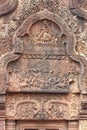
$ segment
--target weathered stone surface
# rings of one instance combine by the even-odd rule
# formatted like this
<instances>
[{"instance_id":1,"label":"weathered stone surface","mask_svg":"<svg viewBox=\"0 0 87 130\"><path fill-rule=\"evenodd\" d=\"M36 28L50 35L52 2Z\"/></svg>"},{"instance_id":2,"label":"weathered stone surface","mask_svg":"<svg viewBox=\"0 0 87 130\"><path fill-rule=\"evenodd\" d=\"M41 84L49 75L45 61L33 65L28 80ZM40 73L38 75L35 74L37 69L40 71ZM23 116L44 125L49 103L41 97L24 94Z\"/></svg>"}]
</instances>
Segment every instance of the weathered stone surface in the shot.
<instances>
[{"instance_id":1,"label":"weathered stone surface","mask_svg":"<svg viewBox=\"0 0 87 130\"><path fill-rule=\"evenodd\" d=\"M84 19L87 20L87 1L85 0L70 0L70 9L73 14L78 16L79 17Z\"/></svg>"},{"instance_id":2,"label":"weathered stone surface","mask_svg":"<svg viewBox=\"0 0 87 130\"><path fill-rule=\"evenodd\" d=\"M86 21L87 9L87 4L86 0L66 0L21 0L1 0L0 3L0 130L28 130L33 129L42 130L85 130L87 125L87 87L87 43L87 25Z\"/></svg>"},{"instance_id":3,"label":"weathered stone surface","mask_svg":"<svg viewBox=\"0 0 87 130\"><path fill-rule=\"evenodd\" d=\"M35 94L29 94L31 95L25 94L9 94L11 95L7 95L6 111L6 115L7 119L14 120L12 119L21 120L33 120L31 119L38 120L64 120L62 119L70 120L74 120L78 119L79 105L79 96L73 95L62 95L64 96L58 95L58 96L54 94L50 95L50 94L43 95L45 94L39 94L35 96Z\"/></svg>"},{"instance_id":4,"label":"weathered stone surface","mask_svg":"<svg viewBox=\"0 0 87 130\"><path fill-rule=\"evenodd\" d=\"M0 3L0 16L3 16L10 13L16 9L18 2L17 0L1 0Z\"/></svg>"},{"instance_id":5,"label":"weathered stone surface","mask_svg":"<svg viewBox=\"0 0 87 130\"><path fill-rule=\"evenodd\" d=\"M66 93L70 91L78 93L80 91L78 86L80 85L78 83L80 71L78 64L73 62L73 54L75 58L75 52L71 48L72 45L73 47L73 41L71 41L71 44L69 44L69 41L73 39L69 36L67 27L66 25L60 17L53 13L52 13L46 9L44 9L44 10L37 13L36 14L29 17L25 20L21 26L16 32L14 41L15 47L15 53L21 53L22 55L18 62L14 63L13 62L13 64L8 66L9 80L9 87L8 91L25 91L25 90L30 92L34 91L39 92L37 91L44 92L49 92ZM23 46L23 53L21 50L21 46ZM76 89L72 88L73 83ZM72 50L68 51L68 48ZM65 44L67 45L65 47L64 43ZM54 14L54 18L53 20L53 16ZM64 68L63 70L63 66L65 66ZM23 64L22 66L20 65Z\"/></svg>"}]
</instances>

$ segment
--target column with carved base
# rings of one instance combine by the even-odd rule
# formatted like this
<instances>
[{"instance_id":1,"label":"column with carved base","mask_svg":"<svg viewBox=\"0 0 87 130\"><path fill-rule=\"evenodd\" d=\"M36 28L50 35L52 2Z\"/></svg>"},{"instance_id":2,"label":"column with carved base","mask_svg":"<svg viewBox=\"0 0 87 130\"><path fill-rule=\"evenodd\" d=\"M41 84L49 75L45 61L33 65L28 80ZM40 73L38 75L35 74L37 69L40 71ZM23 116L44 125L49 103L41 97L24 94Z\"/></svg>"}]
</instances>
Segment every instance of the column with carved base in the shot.
<instances>
[{"instance_id":1,"label":"column with carved base","mask_svg":"<svg viewBox=\"0 0 87 130\"><path fill-rule=\"evenodd\" d=\"M6 126L6 130L16 130L16 128L15 121L7 121Z\"/></svg>"},{"instance_id":2,"label":"column with carved base","mask_svg":"<svg viewBox=\"0 0 87 130\"><path fill-rule=\"evenodd\" d=\"M79 122L77 121L69 121L68 124L68 130L79 130L79 127L78 129L79 125Z\"/></svg>"}]
</instances>

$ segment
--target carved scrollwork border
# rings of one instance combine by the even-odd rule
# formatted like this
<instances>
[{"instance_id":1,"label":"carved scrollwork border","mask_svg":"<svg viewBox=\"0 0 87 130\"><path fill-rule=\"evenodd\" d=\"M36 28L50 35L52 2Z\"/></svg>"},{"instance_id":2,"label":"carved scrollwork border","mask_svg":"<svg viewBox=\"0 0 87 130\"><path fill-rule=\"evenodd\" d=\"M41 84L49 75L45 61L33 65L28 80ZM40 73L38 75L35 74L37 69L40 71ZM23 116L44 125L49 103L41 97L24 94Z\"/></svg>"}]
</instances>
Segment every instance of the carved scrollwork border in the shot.
<instances>
[{"instance_id":1,"label":"carved scrollwork border","mask_svg":"<svg viewBox=\"0 0 87 130\"><path fill-rule=\"evenodd\" d=\"M79 0L70 0L70 10L72 13L72 14L76 15L80 18L87 20L87 11L80 7L78 1Z\"/></svg>"},{"instance_id":2,"label":"carved scrollwork border","mask_svg":"<svg viewBox=\"0 0 87 130\"><path fill-rule=\"evenodd\" d=\"M0 17L8 14L14 11L16 8L18 4L18 0L7 0L6 2L1 4L0 7Z\"/></svg>"}]
</instances>

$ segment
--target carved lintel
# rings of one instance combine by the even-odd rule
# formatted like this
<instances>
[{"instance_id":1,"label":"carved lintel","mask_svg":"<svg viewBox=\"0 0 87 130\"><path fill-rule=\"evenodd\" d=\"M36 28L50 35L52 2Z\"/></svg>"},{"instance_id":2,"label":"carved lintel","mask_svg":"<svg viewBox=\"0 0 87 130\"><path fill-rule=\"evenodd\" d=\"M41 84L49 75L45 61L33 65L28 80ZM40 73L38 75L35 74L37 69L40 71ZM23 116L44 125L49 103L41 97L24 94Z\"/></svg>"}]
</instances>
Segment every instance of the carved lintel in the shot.
<instances>
[{"instance_id":1,"label":"carved lintel","mask_svg":"<svg viewBox=\"0 0 87 130\"><path fill-rule=\"evenodd\" d=\"M66 101L68 100L68 96L65 100L65 94L63 97L63 100L58 97L58 96L54 94L48 95L50 94L37 94L37 97L36 94L29 96L27 93L25 97L23 93L22 94L22 95L8 95L7 99L6 108L6 118L10 120L12 119L13 120L30 120L34 119L35 120L66 120L70 119L71 120L77 120L79 115L79 111L78 108L79 104L78 103L79 97L74 97L70 96L70 102ZM62 99L62 96L60 96L61 97ZM76 103L75 101L76 99Z\"/></svg>"}]
</instances>

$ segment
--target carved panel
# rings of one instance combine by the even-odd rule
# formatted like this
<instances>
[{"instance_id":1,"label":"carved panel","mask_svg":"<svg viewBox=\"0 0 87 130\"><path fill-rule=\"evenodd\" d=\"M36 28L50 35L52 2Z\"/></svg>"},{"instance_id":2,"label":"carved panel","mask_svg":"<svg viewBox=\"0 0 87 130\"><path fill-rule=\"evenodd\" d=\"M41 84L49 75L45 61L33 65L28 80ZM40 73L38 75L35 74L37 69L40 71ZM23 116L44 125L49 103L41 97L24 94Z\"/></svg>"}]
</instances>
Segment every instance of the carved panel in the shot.
<instances>
[{"instance_id":1,"label":"carved panel","mask_svg":"<svg viewBox=\"0 0 87 130\"><path fill-rule=\"evenodd\" d=\"M70 0L70 9L73 14L78 16L79 17L87 20L87 0Z\"/></svg>"},{"instance_id":2,"label":"carved panel","mask_svg":"<svg viewBox=\"0 0 87 130\"><path fill-rule=\"evenodd\" d=\"M37 96L33 94L29 96L28 94L24 95L25 94L20 94L16 95L12 94L7 96L6 111L6 118L9 119L26 120L24 119L29 120L58 120L67 119L65 120L74 119L78 119L79 101L79 97L77 96L75 97L76 101L74 105L73 102L74 98L71 96L62 96L61 98L61 95L57 96L55 94L53 95L48 95L38 94Z\"/></svg>"},{"instance_id":3,"label":"carved panel","mask_svg":"<svg viewBox=\"0 0 87 130\"><path fill-rule=\"evenodd\" d=\"M14 40L15 48L15 54L20 53L20 43L23 47L23 51L21 56L19 60L8 65L8 74L9 78L8 81L9 87L8 91L19 91L40 92L47 92L68 93L69 91L76 92L76 93L80 92L79 87L79 78L80 72L79 63L73 61L71 57L66 55L72 55L68 50L70 43L68 43L70 39L69 38L67 30L65 27L66 25L61 18L57 16L57 15L50 12L46 9L42 11L37 13L36 16L34 15L31 16L26 19L21 26L16 32ZM73 55L75 55L75 53L73 50ZM54 19L52 18L53 16L54 14ZM67 44L67 48L65 44Z\"/></svg>"},{"instance_id":4,"label":"carved panel","mask_svg":"<svg viewBox=\"0 0 87 130\"><path fill-rule=\"evenodd\" d=\"M84 62L86 65L86 61L82 61L85 60L81 56L76 54L75 49L75 43L73 35L71 35L70 30L71 29L72 31L72 24L76 23L76 19L70 16L70 12L68 12L64 7L63 9L58 7L57 14L50 12L51 10L47 8L46 7L44 3L43 8L43 9L40 8L37 12L33 13L28 17L26 18L22 24L15 32L13 39L14 48L12 52L6 53L1 56L0 61L0 71L1 69L0 77L2 77L0 80L0 90L3 94L7 91L23 92L27 91L28 92L36 92L63 93L67 93L71 92L76 93L80 93L81 90L82 92L83 87L81 83L82 78L81 75L84 74ZM74 20L69 23L68 22L69 28L67 26L65 22L66 20L66 22L70 19L69 18ZM54 5L56 5L56 10L57 8L57 1L54 1ZM65 18L64 13L65 12L66 12L66 17L68 18ZM49 8L52 8L51 4ZM39 0L40 6L41 4ZM50 4L52 3L47 2ZM75 30L75 25L74 28ZM35 6L36 7L36 3Z\"/></svg>"},{"instance_id":5,"label":"carved panel","mask_svg":"<svg viewBox=\"0 0 87 130\"><path fill-rule=\"evenodd\" d=\"M18 2L18 0L0 0L0 16L3 16L12 12L16 9Z\"/></svg>"}]
</instances>

